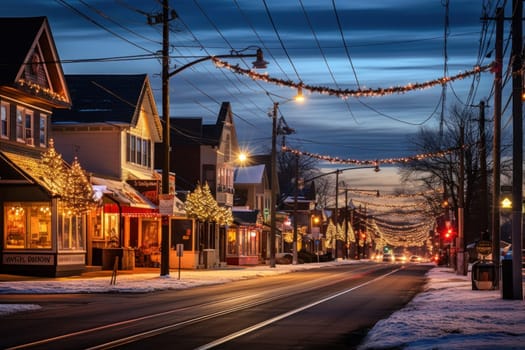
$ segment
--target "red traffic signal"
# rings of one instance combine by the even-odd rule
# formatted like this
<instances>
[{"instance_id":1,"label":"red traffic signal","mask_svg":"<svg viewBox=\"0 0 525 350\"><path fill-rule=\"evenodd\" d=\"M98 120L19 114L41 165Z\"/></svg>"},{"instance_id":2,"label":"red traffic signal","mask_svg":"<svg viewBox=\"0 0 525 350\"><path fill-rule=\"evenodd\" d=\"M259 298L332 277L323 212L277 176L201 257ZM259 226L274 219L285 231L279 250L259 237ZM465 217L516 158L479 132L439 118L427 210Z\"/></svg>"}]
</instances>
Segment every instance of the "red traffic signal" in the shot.
<instances>
[{"instance_id":1,"label":"red traffic signal","mask_svg":"<svg viewBox=\"0 0 525 350\"><path fill-rule=\"evenodd\" d=\"M450 240L455 237L455 232L454 232L453 228L447 228L444 233L443 236L444 239L446 240Z\"/></svg>"}]
</instances>

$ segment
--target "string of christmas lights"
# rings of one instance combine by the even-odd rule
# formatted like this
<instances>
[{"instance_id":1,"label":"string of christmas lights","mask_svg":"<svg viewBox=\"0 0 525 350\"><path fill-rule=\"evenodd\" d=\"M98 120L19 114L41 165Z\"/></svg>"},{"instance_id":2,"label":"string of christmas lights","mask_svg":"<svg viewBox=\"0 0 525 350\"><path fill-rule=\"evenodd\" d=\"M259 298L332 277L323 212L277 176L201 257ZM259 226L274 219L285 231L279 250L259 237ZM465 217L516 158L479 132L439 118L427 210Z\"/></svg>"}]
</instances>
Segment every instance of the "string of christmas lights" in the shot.
<instances>
[{"instance_id":1,"label":"string of christmas lights","mask_svg":"<svg viewBox=\"0 0 525 350\"><path fill-rule=\"evenodd\" d=\"M464 79L470 76L491 70L493 63L483 66L477 66L472 69L453 76L439 78L429 81L421 83L410 83L404 86L396 86L387 88L349 89L336 89L320 86L314 86L302 83L296 83L290 80L284 80L270 77L268 74L258 73L248 69L243 69L237 65L233 65L216 57L212 58L216 67L228 69L237 74L248 76L249 78L292 88L297 88L305 89L311 92L316 93L337 96L344 99L351 97L369 97L382 96L396 94L403 94L410 91L426 89L436 86L440 86L458 80Z\"/></svg>"},{"instance_id":2,"label":"string of christmas lights","mask_svg":"<svg viewBox=\"0 0 525 350\"><path fill-rule=\"evenodd\" d=\"M379 167L380 164L391 164L409 163L413 161L417 161L430 158L443 157L460 149L462 147L455 147L430 153L418 154L413 156L405 157L393 158L370 160L344 159L337 157L326 156L291 148L283 144L281 151L291 153L297 156L304 156L317 159L331 163L346 164L361 166L366 166L370 165Z\"/></svg>"}]
</instances>

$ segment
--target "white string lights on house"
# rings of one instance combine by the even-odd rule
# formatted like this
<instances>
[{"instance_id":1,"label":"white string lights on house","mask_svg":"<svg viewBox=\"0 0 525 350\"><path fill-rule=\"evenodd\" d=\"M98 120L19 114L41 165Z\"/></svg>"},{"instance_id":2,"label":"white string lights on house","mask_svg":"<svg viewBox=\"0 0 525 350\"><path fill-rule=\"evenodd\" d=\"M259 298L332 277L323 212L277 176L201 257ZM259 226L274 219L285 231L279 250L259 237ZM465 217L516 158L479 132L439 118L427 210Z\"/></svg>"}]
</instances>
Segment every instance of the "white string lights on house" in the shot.
<instances>
[{"instance_id":1,"label":"white string lights on house","mask_svg":"<svg viewBox=\"0 0 525 350\"><path fill-rule=\"evenodd\" d=\"M344 99L351 97L370 97L383 96L397 94L403 94L411 91L431 88L435 86L441 86L448 83L466 78L483 72L490 71L494 64L482 66L477 66L468 71L460 73L454 76L444 77L421 83L410 83L404 86L396 86L387 88L351 89L335 89L327 87L318 86L314 86L302 83L296 83L290 80L284 80L271 77L267 74L258 73L251 70L242 68L237 65L234 65L215 57L211 59L218 68L226 68L237 74L244 75L254 80L262 81L275 84L281 86L285 86L296 89L300 87L314 93L337 96Z\"/></svg>"}]
</instances>

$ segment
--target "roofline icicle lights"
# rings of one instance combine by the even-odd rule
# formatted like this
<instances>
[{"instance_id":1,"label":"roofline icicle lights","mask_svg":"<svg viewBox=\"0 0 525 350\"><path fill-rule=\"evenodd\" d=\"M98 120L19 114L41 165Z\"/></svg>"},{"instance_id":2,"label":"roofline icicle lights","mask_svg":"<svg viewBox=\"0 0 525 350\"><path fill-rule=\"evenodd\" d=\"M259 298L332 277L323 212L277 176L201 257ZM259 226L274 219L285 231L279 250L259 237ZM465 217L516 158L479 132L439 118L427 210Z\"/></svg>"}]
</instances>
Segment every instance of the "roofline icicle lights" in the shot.
<instances>
[{"instance_id":1,"label":"roofline icicle lights","mask_svg":"<svg viewBox=\"0 0 525 350\"><path fill-rule=\"evenodd\" d=\"M403 94L415 90L419 90L431 88L435 86L439 86L456 80L460 80L479 73L487 71L493 71L494 63L483 66L475 66L472 70L466 71L450 77L444 77L421 83L410 83L404 86L396 86L387 88L351 89L335 89L327 87L318 86L314 86L302 83L296 83L290 80L284 80L270 77L268 74L258 73L248 69L243 69L237 65L233 65L216 57L212 58L215 65L219 68L226 68L238 74L247 76L254 80L259 80L296 89L300 87L309 91L321 94L334 95L341 98L358 97L367 97L382 96L396 94Z\"/></svg>"}]
</instances>

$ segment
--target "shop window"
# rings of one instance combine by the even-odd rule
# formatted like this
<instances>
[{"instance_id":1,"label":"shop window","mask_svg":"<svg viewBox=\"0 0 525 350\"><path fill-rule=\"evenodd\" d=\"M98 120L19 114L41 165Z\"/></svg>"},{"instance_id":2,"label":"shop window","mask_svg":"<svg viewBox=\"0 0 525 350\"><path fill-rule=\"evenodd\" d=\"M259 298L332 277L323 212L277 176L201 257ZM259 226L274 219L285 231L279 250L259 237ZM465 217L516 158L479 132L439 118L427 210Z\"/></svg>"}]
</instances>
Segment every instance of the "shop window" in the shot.
<instances>
[{"instance_id":1,"label":"shop window","mask_svg":"<svg viewBox=\"0 0 525 350\"><path fill-rule=\"evenodd\" d=\"M104 217L104 224L105 240L109 243L107 243L109 247L120 247L120 239L119 218L117 214L105 214Z\"/></svg>"},{"instance_id":2,"label":"shop window","mask_svg":"<svg viewBox=\"0 0 525 350\"><path fill-rule=\"evenodd\" d=\"M85 250L85 230L84 215L75 215L68 211L61 205L59 205L58 226L57 238L59 251Z\"/></svg>"},{"instance_id":3,"label":"shop window","mask_svg":"<svg viewBox=\"0 0 525 350\"><path fill-rule=\"evenodd\" d=\"M235 228L231 228L233 229L228 229L227 234L227 254L230 255L237 255L239 254L238 247L237 236L237 232Z\"/></svg>"},{"instance_id":4,"label":"shop window","mask_svg":"<svg viewBox=\"0 0 525 350\"><path fill-rule=\"evenodd\" d=\"M45 202L39 203L10 203L6 202L4 206L5 236L5 249L51 249L51 215L50 204Z\"/></svg>"}]
</instances>

